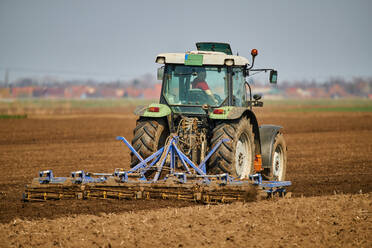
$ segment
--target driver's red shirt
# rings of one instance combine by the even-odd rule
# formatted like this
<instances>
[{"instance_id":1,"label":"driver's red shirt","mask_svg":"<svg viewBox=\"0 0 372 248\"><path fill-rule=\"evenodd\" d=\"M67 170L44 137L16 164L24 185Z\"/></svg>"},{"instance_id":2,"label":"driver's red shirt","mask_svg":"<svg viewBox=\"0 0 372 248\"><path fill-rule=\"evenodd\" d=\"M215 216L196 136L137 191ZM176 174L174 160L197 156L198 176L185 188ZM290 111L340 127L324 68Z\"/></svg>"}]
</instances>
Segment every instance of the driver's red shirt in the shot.
<instances>
[{"instance_id":1,"label":"driver's red shirt","mask_svg":"<svg viewBox=\"0 0 372 248\"><path fill-rule=\"evenodd\" d=\"M209 88L208 84L204 81L198 81L196 78L192 83L192 88L196 88L204 90L204 91L209 89Z\"/></svg>"}]
</instances>

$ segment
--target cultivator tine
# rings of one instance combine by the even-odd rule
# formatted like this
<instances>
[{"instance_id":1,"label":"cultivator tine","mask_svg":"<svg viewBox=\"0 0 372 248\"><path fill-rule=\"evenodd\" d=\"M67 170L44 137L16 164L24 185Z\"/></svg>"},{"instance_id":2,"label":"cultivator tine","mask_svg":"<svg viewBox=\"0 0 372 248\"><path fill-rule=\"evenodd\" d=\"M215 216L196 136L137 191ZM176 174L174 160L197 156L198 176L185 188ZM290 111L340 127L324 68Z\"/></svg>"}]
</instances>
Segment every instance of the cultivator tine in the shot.
<instances>
[{"instance_id":1,"label":"cultivator tine","mask_svg":"<svg viewBox=\"0 0 372 248\"><path fill-rule=\"evenodd\" d=\"M170 172L172 175L175 171L175 152L172 150L175 149L171 147L170 150L171 148L170 157Z\"/></svg>"},{"instance_id":2,"label":"cultivator tine","mask_svg":"<svg viewBox=\"0 0 372 248\"><path fill-rule=\"evenodd\" d=\"M160 160L160 164L155 167L157 167L157 171L153 179L153 183L154 182L158 181L159 178L168 155L171 150L172 139L165 147L165 151L161 156Z\"/></svg>"},{"instance_id":3,"label":"cultivator tine","mask_svg":"<svg viewBox=\"0 0 372 248\"><path fill-rule=\"evenodd\" d=\"M174 149L178 156L178 157L180 160L182 164L186 170L189 175L191 172L188 166L180 152L179 149Z\"/></svg>"},{"instance_id":4,"label":"cultivator tine","mask_svg":"<svg viewBox=\"0 0 372 248\"><path fill-rule=\"evenodd\" d=\"M205 173L197 166L184 154L178 149L176 145L173 145L173 148L178 152L176 153L180 155L180 157L182 157L184 161L188 163L199 175L201 175L205 176L207 174ZM205 179L208 183L209 182L208 178L205 177Z\"/></svg>"}]
</instances>

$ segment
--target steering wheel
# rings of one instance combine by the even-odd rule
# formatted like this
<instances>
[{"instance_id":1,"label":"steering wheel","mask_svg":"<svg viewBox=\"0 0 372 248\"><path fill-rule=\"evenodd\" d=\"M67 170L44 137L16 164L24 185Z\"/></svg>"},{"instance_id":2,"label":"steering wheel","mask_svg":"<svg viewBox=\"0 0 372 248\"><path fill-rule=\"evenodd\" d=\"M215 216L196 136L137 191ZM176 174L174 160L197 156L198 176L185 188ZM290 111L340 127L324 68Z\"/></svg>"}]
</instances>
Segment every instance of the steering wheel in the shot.
<instances>
[{"instance_id":1,"label":"steering wheel","mask_svg":"<svg viewBox=\"0 0 372 248\"><path fill-rule=\"evenodd\" d=\"M217 94L213 94L215 98L218 102L222 102L222 98Z\"/></svg>"},{"instance_id":2,"label":"steering wheel","mask_svg":"<svg viewBox=\"0 0 372 248\"><path fill-rule=\"evenodd\" d=\"M189 100L189 102L191 102L195 104L205 102L209 102L209 98L207 94L201 89L190 89L188 94Z\"/></svg>"}]
</instances>

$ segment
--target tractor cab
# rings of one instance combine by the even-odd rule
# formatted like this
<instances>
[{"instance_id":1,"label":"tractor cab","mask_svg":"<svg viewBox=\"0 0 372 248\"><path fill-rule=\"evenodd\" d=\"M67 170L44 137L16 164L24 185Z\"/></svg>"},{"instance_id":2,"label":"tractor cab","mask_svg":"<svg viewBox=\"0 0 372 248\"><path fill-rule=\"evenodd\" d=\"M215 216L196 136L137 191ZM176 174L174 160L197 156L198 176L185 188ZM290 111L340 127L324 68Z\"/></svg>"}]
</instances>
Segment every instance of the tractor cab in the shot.
<instances>
[{"instance_id":1,"label":"tractor cab","mask_svg":"<svg viewBox=\"0 0 372 248\"><path fill-rule=\"evenodd\" d=\"M214 109L226 106L239 107L248 107L253 97L247 95L247 84L244 78L249 74L248 70L252 67L247 59L241 56L233 55L229 44L225 43L204 42L200 42L196 44L198 50L182 53L165 53L157 55L156 62L165 65L158 69L158 79L162 81L162 91L160 103L170 106L173 112L178 113L193 113L206 114L202 108ZM252 56L253 63L257 53Z\"/></svg>"},{"instance_id":2,"label":"tractor cab","mask_svg":"<svg viewBox=\"0 0 372 248\"><path fill-rule=\"evenodd\" d=\"M165 65L158 70L158 79L163 81L162 91L160 103L170 106L175 113L185 113L190 112L195 113L206 114L201 106L207 106L210 108L217 108L223 106L242 106L245 99L244 73L245 69L249 63L247 59L243 57L233 55L229 44L225 43L201 42L196 44L198 50L184 53L164 53L157 56L156 62Z\"/></svg>"},{"instance_id":3,"label":"tractor cab","mask_svg":"<svg viewBox=\"0 0 372 248\"><path fill-rule=\"evenodd\" d=\"M174 106L182 106L195 105L200 106L207 104L213 107L221 106L227 100L229 91L228 82L228 71L226 67L213 65L214 66L191 66L172 64L166 65L163 93L164 97L168 104Z\"/></svg>"}]
</instances>

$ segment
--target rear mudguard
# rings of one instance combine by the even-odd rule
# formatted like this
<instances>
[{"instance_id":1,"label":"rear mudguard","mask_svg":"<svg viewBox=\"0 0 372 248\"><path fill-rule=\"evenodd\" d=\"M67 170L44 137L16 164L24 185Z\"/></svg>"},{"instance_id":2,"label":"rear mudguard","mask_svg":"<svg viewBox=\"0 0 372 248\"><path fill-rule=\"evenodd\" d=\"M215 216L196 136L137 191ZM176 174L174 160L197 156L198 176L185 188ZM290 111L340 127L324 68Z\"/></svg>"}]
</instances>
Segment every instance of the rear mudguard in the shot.
<instances>
[{"instance_id":1,"label":"rear mudguard","mask_svg":"<svg viewBox=\"0 0 372 248\"><path fill-rule=\"evenodd\" d=\"M216 114L212 111L209 115L210 118L213 119L228 120L237 119L241 117L244 113L248 111L251 112L248 108L244 107L226 106L218 108L218 109L222 109L223 111L222 113Z\"/></svg>"},{"instance_id":2,"label":"rear mudguard","mask_svg":"<svg viewBox=\"0 0 372 248\"><path fill-rule=\"evenodd\" d=\"M264 168L270 168L272 164L272 151L275 140L276 135L277 135L282 127L281 126L271 125L261 125L259 128L260 137L261 145L262 166Z\"/></svg>"},{"instance_id":3,"label":"rear mudguard","mask_svg":"<svg viewBox=\"0 0 372 248\"><path fill-rule=\"evenodd\" d=\"M139 106L135 109L134 114L138 116L145 117L152 117L156 118L163 117L167 116L171 114L171 110L168 106L164 104L153 103L148 106ZM156 108L157 112L151 112L148 110L152 107Z\"/></svg>"},{"instance_id":4,"label":"rear mudguard","mask_svg":"<svg viewBox=\"0 0 372 248\"><path fill-rule=\"evenodd\" d=\"M225 106L227 107L222 107L218 109L223 109L223 113L221 114L209 113L209 117L214 120L235 120L240 118L243 116L247 117L249 119L252 126L254 135L256 151L254 152L257 154L261 154L260 147L261 147L260 142L260 137L259 128L256 116L255 115L249 108L245 107Z\"/></svg>"}]
</instances>

